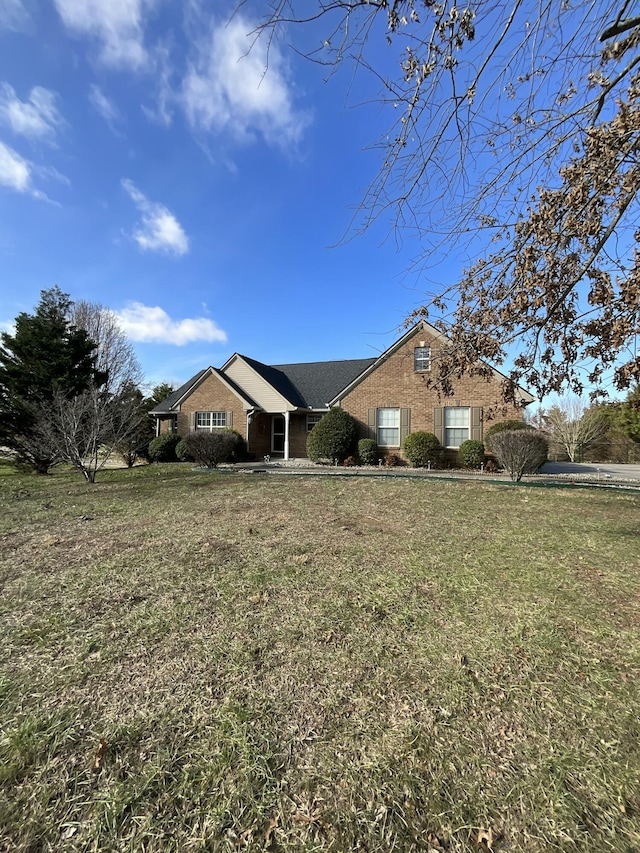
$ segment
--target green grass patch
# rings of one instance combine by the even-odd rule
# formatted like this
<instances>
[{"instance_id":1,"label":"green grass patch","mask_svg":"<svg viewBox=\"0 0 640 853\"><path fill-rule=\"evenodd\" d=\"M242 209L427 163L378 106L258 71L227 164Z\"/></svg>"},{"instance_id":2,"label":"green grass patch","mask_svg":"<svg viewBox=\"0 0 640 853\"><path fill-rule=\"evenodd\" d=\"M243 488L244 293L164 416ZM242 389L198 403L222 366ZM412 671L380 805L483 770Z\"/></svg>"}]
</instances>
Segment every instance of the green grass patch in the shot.
<instances>
[{"instance_id":1,"label":"green grass patch","mask_svg":"<svg viewBox=\"0 0 640 853\"><path fill-rule=\"evenodd\" d=\"M640 497L628 493L500 488L480 482L289 477L199 473L178 465L104 471L96 486L62 471L45 478L15 474L0 483L0 851L368 851L479 850L479 837L497 851L640 850L640 610Z\"/></svg>"}]
</instances>

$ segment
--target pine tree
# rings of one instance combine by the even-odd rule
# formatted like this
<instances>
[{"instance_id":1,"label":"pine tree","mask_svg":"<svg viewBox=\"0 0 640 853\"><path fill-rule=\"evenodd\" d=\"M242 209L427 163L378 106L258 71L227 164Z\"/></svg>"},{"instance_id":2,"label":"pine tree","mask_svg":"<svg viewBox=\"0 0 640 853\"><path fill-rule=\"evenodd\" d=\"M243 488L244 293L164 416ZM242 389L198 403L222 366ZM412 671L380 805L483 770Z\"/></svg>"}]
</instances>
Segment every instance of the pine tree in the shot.
<instances>
[{"instance_id":1,"label":"pine tree","mask_svg":"<svg viewBox=\"0 0 640 853\"><path fill-rule=\"evenodd\" d=\"M42 407L61 394L70 399L78 395L92 383L103 384L107 377L95 367L96 346L84 330L78 329L68 321L71 299L57 287L41 291L41 299L33 314L22 313L16 318L14 334L4 333L0 334L0 445L13 451L17 460L32 467L39 473L46 473L56 460L54 452L42 439L37 427Z\"/></svg>"}]
</instances>

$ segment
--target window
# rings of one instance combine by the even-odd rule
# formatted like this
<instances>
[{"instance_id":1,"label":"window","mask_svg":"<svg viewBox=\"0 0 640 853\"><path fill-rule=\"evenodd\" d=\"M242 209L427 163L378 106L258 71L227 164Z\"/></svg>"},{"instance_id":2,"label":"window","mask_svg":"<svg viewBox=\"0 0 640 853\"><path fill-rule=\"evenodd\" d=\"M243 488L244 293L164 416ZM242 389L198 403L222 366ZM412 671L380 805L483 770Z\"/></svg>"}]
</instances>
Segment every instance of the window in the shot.
<instances>
[{"instance_id":1,"label":"window","mask_svg":"<svg viewBox=\"0 0 640 853\"><path fill-rule=\"evenodd\" d=\"M306 428L307 432L310 432L316 424L320 421L323 416L322 414L311 414L307 415L306 424Z\"/></svg>"},{"instance_id":2,"label":"window","mask_svg":"<svg viewBox=\"0 0 640 853\"><path fill-rule=\"evenodd\" d=\"M418 372L430 370L430 366L431 354L430 347L421 346L421 347L414 347L414 371Z\"/></svg>"},{"instance_id":3,"label":"window","mask_svg":"<svg viewBox=\"0 0 640 853\"><path fill-rule=\"evenodd\" d=\"M469 433L470 417L470 410L466 407L446 407L444 411L444 440L445 447L452 448L456 448L470 437Z\"/></svg>"},{"instance_id":4,"label":"window","mask_svg":"<svg viewBox=\"0 0 640 853\"><path fill-rule=\"evenodd\" d=\"M376 422L377 440L377 444L382 447L400 447L400 408L378 408Z\"/></svg>"},{"instance_id":5,"label":"window","mask_svg":"<svg viewBox=\"0 0 640 853\"><path fill-rule=\"evenodd\" d=\"M196 429L212 430L218 428L225 428L227 425L227 413L224 411L219 411L215 412L197 412L195 425Z\"/></svg>"}]
</instances>

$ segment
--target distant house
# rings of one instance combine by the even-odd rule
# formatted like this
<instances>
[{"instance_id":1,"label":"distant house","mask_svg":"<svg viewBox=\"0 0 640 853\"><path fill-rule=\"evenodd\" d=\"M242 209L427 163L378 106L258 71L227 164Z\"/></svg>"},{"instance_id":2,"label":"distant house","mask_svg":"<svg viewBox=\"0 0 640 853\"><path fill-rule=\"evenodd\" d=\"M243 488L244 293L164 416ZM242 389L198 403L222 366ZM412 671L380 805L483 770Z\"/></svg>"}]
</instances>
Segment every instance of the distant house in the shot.
<instances>
[{"instance_id":1,"label":"distant house","mask_svg":"<svg viewBox=\"0 0 640 853\"><path fill-rule=\"evenodd\" d=\"M526 390L518 388L518 404L505 404L502 398L504 376L494 369L490 378L466 375L456 383L453 396L442 399L424 381L443 339L442 334L424 321L412 328L377 358L278 365L269 365L236 353L220 369L209 367L199 372L150 412L157 420L157 433L174 432L185 435L194 430L235 429L246 439L249 452L259 457L268 454L286 459L305 456L308 432L332 406L340 406L357 418L362 436L374 438L382 452L399 452L404 438L410 432L424 430L435 433L444 447L454 451L467 438L482 440L488 412L495 420L522 419L523 407L535 399Z\"/></svg>"}]
</instances>

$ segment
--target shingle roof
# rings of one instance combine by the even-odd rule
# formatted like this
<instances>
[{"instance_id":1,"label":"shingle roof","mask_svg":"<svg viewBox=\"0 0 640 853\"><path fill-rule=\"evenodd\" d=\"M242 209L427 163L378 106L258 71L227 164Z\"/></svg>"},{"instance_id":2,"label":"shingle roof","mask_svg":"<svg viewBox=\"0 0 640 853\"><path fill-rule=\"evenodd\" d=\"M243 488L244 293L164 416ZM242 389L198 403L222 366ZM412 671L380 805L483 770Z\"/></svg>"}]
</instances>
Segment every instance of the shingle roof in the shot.
<instances>
[{"instance_id":1,"label":"shingle roof","mask_svg":"<svg viewBox=\"0 0 640 853\"><path fill-rule=\"evenodd\" d=\"M319 409L326 408L328 402L332 399L375 361L375 358L290 364L272 366L271 370L280 373L289 385L296 390L300 403L284 394L291 402L303 407Z\"/></svg>"},{"instance_id":2,"label":"shingle roof","mask_svg":"<svg viewBox=\"0 0 640 853\"><path fill-rule=\"evenodd\" d=\"M150 414L169 414L173 412L173 405L193 387L206 371L209 368L205 368L192 377L152 409Z\"/></svg>"},{"instance_id":3,"label":"shingle roof","mask_svg":"<svg viewBox=\"0 0 640 853\"><path fill-rule=\"evenodd\" d=\"M332 399L375 361L374 358L279 365L267 365L243 355L243 359L292 404L300 408L321 409L326 408L328 401ZM174 412L174 405L190 391L209 368L200 371L160 403L152 410L152 414L169 414ZM239 394L251 402L247 394L224 373L225 380L237 390Z\"/></svg>"}]
</instances>

